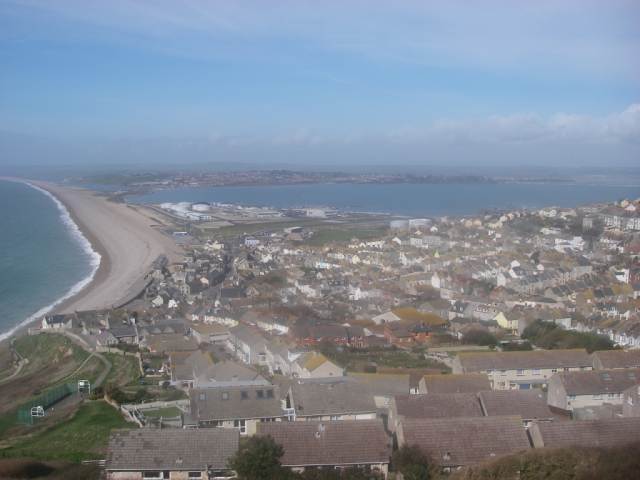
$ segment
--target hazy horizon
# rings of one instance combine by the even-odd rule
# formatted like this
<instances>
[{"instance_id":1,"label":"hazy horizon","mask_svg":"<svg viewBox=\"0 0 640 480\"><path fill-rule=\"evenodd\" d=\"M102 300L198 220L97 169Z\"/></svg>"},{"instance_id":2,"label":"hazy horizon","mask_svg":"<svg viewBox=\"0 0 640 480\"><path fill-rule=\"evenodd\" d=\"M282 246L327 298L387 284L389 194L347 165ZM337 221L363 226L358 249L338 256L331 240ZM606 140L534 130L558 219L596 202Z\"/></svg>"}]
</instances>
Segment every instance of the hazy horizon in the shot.
<instances>
[{"instance_id":1,"label":"hazy horizon","mask_svg":"<svg viewBox=\"0 0 640 480\"><path fill-rule=\"evenodd\" d=\"M217 164L249 164L265 168L281 165L301 168L339 166L455 167L512 166L634 167L640 155L640 4L632 1L484 2L481 6L460 2L296 2L218 2L120 1L106 2L11 0L0 2L0 37L2 61L0 80L0 174L41 166L113 168L121 166L160 167Z\"/></svg>"}]
</instances>

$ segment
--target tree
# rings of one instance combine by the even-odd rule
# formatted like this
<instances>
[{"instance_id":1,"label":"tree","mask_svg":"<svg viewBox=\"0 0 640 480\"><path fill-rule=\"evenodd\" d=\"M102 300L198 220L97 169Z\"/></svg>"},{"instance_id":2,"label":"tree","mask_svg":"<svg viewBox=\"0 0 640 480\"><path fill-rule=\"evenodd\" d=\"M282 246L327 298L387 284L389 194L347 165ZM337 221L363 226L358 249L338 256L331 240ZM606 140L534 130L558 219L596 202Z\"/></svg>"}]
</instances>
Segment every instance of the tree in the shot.
<instances>
[{"instance_id":1,"label":"tree","mask_svg":"<svg viewBox=\"0 0 640 480\"><path fill-rule=\"evenodd\" d=\"M229 466L237 473L239 479L244 480L259 480L282 479L292 478L289 471L281 466L280 460L284 453L282 446L278 445L270 436L254 436L241 443L239 450L229 462Z\"/></svg>"},{"instance_id":2,"label":"tree","mask_svg":"<svg viewBox=\"0 0 640 480\"><path fill-rule=\"evenodd\" d=\"M393 453L392 460L392 464L395 470L399 472L403 475L404 480L428 480L431 478L430 463L428 456L417 446L407 446L405 445Z\"/></svg>"},{"instance_id":3,"label":"tree","mask_svg":"<svg viewBox=\"0 0 640 480\"><path fill-rule=\"evenodd\" d=\"M489 332L481 329L473 329L465 333L463 339L463 344L470 344L495 347L498 342L497 338Z\"/></svg>"}]
</instances>

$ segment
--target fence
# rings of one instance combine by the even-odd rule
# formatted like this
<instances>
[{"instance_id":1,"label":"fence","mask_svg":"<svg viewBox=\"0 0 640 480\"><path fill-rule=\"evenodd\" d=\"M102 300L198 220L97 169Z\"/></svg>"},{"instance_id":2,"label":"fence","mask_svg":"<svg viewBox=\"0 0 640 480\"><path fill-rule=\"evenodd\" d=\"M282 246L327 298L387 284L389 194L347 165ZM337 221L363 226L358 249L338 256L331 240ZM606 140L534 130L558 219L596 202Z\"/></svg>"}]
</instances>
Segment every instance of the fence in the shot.
<instances>
[{"instance_id":1,"label":"fence","mask_svg":"<svg viewBox=\"0 0 640 480\"><path fill-rule=\"evenodd\" d=\"M31 408L41 406L46 411L48 408L76 391L76 384L72 383L67 383L59 385L48 390L38 397L21 406L18 411L18 422L25 424L33 424L33 418L31 414Z\"/></svg>"}]
</instances>

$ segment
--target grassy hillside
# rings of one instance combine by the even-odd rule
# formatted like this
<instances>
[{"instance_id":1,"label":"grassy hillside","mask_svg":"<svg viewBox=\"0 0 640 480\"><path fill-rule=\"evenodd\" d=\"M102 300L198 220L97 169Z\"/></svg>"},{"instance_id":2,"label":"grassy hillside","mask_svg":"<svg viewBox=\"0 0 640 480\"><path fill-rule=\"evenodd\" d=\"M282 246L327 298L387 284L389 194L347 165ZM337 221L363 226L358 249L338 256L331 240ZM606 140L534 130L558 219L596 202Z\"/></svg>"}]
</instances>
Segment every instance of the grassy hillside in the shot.
<instances>
[{"instance_id":1,"label":"grassy hillside","mask_svg":"<svg viewBox=\"0 0 640 480\"><path fill-rule=\"evenodd\" d=\"M42 460L66 460L76 462L87 459L102 458L105 452L110 430L116 428L128 428L135 426L124 420L118 411L103 401L92 401L82 404L76 413L68 420L58 424L31 437L25 437L10 447L0 451L0 457L30 458Z\"/></svg>"}]
</instances>

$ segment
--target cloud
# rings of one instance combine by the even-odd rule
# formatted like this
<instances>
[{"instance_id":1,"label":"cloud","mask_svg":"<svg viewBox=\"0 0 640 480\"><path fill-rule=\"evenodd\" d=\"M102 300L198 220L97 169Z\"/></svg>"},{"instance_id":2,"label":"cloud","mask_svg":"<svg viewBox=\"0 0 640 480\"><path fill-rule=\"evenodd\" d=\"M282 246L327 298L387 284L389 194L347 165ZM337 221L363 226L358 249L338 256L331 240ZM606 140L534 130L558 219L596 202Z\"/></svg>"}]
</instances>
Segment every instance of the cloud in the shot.
<instances>
[{"instance_id":1,"label":"cloud","mask_svg":"<svg viewBox=\"0 0 640 480\"><path fill-rule=\"evenodd\" d=\"M425 127L407 127L391 131L386 136L395 142L418 141L437 141L449 143L496 143L500 144L537 143L579 143L590 144L617 143L640 144L640 103L631 105L623 111L599 117L564 113L560 113L545 117L535 114L516 114L504 116L491 116L486 118L463 120L441 120Z\"/></svg>"}]
</instances>

